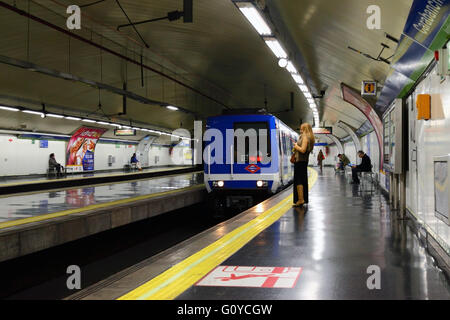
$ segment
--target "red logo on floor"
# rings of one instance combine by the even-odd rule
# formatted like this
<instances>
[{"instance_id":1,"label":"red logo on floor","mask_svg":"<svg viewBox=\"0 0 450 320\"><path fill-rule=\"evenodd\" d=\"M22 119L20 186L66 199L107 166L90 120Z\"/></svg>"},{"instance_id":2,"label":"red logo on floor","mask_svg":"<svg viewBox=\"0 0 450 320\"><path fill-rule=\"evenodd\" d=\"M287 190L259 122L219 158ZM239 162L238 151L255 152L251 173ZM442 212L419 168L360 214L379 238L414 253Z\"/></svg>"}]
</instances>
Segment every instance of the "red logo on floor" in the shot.
<instances>
[{"instance_id":1,"label":"red logo on floor","mask_svg":"<svg viewBox=\"0 0 450 320\"><path fill-rule=\"evenodd\" d=\"M295 285L303 268L295 267L267 267L245 266L219 266L212 271L202 279L196 283L196 286L216 286L239 287L280 288L293 288Z\"/></svg>"},{"instance_id":2,"label":"red logo on floor","mask_svg":"<svg viewBox=\"0 0 450 320\"><path fill-rule=\"evenodd\" d=\"M254 164L251 164L249 165L244 169L251 173L255 173L259 171L260 169L260 167Z\"/></svg>"}]
</instances>

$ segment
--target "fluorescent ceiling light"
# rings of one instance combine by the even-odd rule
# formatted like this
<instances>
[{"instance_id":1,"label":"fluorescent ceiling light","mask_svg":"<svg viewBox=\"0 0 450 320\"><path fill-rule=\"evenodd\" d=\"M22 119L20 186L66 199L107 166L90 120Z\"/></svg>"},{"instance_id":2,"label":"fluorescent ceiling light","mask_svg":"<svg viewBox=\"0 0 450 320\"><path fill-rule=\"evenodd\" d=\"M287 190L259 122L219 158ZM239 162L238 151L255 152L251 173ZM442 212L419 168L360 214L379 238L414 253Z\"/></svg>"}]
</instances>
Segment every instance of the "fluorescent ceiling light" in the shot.
<instances>
[{"instance_id":1,"label":"fluorescent ceiling light","mask_svg":"<svg viewBox=\"0 0 450 320\"><path fill-rule=\"evenodd\" d=\"M289 72L294 74L298 74L298 72L296 68L294 66L291 61L289 61L286 68Z\"/></svg>"},{"instance_id":2,"label":"fluorescent ceiling light","mask_svg":"<svg viewBox=\"0 0 450 320\"><path fill-rule=\"evenodd\" d=\"M99 123L97 124L104 125L112 125L112 124L105 122L100 121L96 123Z\"/></svg>"},{"instance_id":3,"label":"fluorescent ceiling light","mask_svg":"<svg viewBox=\"0 0 450 320\"><path fill-rule=\"evenodd\" d=\"M41 112L34 111L30 110L22 110L22 112L30 114L33 114L42 116L45 115Z\"/></svg>"},{"instance_id":4,"label":"fluorescent ceiling light","mask_svg":"<svg viewBox=\"0 0 450 320\"><path fill-rule=\"evenodd\" d=\"M96 123L96 121L94 120L86 119L82 119L83 122Z\"/></svg>"},{"instance_id":5,"label":"fluorescent ceiling light","mask_svg":"<svg viewBox=\"0 0 450 320\"><path fill-rule=\"evenodd\" d=\"M122 126L122 127L127 129L131 129L131 127L129 126L124 126L126 125Z\"/></svg>"},{"instance_id":6,"label":"fluorescent ceiling light","mask_svg":"<svg viewBox=\"0 0 450 320\"><path fill-rule=\"evenodd\" d=\"M140 128L134 127L131 129L136 130L143 130Z\"/></svg>"},{"instance_id":7,"label":"fluorescent ceiling light","mask_svg":"<svg viewBox=\"0 0 450 320\"><path fill-rule=\"evenodd\" d=\"M312 98L312 95L308 92L303 92L304 96L307 98Z\"/></svg>"},{"instance_id":8,"label":"fluorescent ceiling light","mask_svg":"<svg viewBox=\"0 0 450 320\"><path fill-rule=\"evenodd\" d=\"M0 106L0 109L10 111L16 112L20 110L19 109L10 107L2 106Z\"/></svg>"},{"instance_id":9,"label":"fluorescent ceiling light","mask_svg":"<svg viewBox=\"0 0 450 320\"><path fill-rule=\"evenodd\" d=\"M49 114L51 113L45 115L48 117L59 118L64 118L64 116L55 114Z\"/></svg>"},{"instance_id":10,"label":"fluorescent ceiling light","mask_svg":"<svg viewBox=\"0 0 450 320\"><path fill-rule=\"evenodd\" d=\"M80 118L68 116L66 117L65 118L65 119L79 121L82 119Z\"/></svg>"},{"instance_id":11,"label":"fluorescent ceiling light","mask_svg":"<svg viewBox=\"0 0 450 320\"><path fill-rule=\"evenodd\" d=\"M236 3L237 7L239 8L242 13L252 25L260 35L271 35L272 33L271 29L270 28L265 21L253 4L248 2L239 2L241 3Z\"/></svg>"},{"instance_id":12,"label":"fluorescent ceiling light","mask_svg":"<svg viewBox=\"0 0 450 320\"><path fill-rule=\"evenodd\" d=\"M277 39L273 38L267 38L269 39L265 39L265 43L266 43L277 58L279 59L283 58L287 58L287 54L281 46Z\"/></svg>"},{"instance_id":13,"label":"fluorescent ceiling light","mask_svg":"<svg viewBox=\"0 0 450 320\"><path fill-rule=\"evenodd\" d=\"M306 85L299 85L300 90L304 93L309 91L308 90L308 89Z\"/></svg>"},{"instance_id":14,"label":"fluorescent ceiling light","mask_svg":"<svg viewBox=\"0 0 450 320\"><path fill-rule=\"evenodd\" d=\"M121 128L122 126L123 125L117 124L112 123L111 125L116 127Z\"/></svg>"},{"instance_id":15,"label":"fluorescent ceiling light","mask_svg":"<svg viewBox=\"0 0 450 320\"><path fill-rule=\"evenodd\" d=\"M178 108L174 106L168 105L170 106L166 106L166 108L170 109L168 110L173 110L174 111L178 110Z\"/></svg>"},{"instance_id":16,"label":"fluorescent ceiling light","mask_svg":"<svg viewBox=\"0 0 450 320\"><path fill-rule=\"evenodd\" d=\"M307 101L311 104L315 104L315 102L313 98L307 98Z\"/></svg>"},{"instance_id":17,"label":"fluorescent ceiling light","mask_svg":"<svg viewBox=\"0 0 450 320\"><path fill-rule=\"evenodd\" d=\"M292 74L292 76L294 80L297 84L304 84L304 82L302 78L299 74Z\"/></svg>"}]
</instances>

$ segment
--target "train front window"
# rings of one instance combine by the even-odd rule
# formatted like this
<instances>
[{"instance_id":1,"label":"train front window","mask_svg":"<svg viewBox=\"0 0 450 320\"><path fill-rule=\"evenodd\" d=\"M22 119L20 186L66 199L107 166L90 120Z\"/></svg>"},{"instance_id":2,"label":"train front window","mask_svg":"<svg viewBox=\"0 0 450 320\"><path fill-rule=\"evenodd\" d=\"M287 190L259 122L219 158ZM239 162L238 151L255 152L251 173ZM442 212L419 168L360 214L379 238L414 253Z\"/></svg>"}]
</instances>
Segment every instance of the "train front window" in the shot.
<instances>
[{"instance_id":1,"label":"train front window","mask_svg":"<svg viewBox=\"0 0 450 320\"><path fill-rule=\"evenodd\" d=\"M271 159L270 130L267 122L238 122L234 124L234 163L269 163Z\"/></svg>"}]
</instances>

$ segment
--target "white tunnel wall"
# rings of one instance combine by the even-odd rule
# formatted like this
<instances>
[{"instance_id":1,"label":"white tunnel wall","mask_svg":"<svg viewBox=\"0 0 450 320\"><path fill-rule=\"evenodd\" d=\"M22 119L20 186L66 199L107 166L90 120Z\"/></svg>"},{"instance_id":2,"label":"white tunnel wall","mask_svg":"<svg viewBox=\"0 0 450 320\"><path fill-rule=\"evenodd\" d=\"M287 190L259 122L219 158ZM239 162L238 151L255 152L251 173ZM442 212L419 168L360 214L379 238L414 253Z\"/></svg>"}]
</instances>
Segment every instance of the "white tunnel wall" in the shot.
<instances>
[{"instance_id":1,"label":"white tunnel wall","mask_svg":"<svg viewBox=\"0 0 450 320\"><path fill-rule=\"evenodd\" d=\"M50 153L54 153L58 163L65 165L65 154L67 141L60 141L48 140L48 148L40 148L39 140L35 140L27 139L18 139L15 135L0 134L0 144L2 148L0 152L0 176L15 176L37 174L45 174L48 168L48 161ZM95 162L95 170L101 170L122 169L125 164L129 163L131 157L136 150L136 145L132 145L105 143L100 142L96 145L94 164ZM165 166L174 164L169 155L169 147L165 146L152 146L149 151L150 162L150 166ZM192 160L185 160L185 147L175 147L173 151L175 162L182 164L192 164ZM108 160L109 154L115 158L115 162L109 167ZM159 161L155 162L157 156Z\"/></svg>"},{"instance_id":2,"label":"white tunnel wall","mask_svg":"<svg viewBox=\"0 0 450 320\"><path fill-rule=\"evenodd\" d=\"M448 75L445 81L441 82L440 77L436 75L436 67L426 79L419 84L412 96L412 104L413 108L408 108L408 114L410 121L408 136L409 142L409 149L407 153L409 164L409 169L406 176L406 205L409 210L418 216L438 234L445 243L448 249L450 246L450 227L446 225L435 217L434 192L434 168L433 157L446 155L450 154L450 78ZM427 121L423 120L417 120L416 98L418 94L430 94L432 101L432 119ZM417 161L413 161L411 156L413 148L417 148ZM415 133L413 130L412 122L415 124ZM412 139L411 135L415 138L415 143Z\"/></svg>"},{"instance_id":3,"label":"white tunnel wall","mask_svg":"<svg viewBox=\"0 0 450 320\"><path fill-rule=\"evenodd\" d=\"M356 164L356 155L355 146L353 142L348 142L344 144L343 143L344 152L345 154L351 162L351 163Z\"/></svg>"}]
</instances>

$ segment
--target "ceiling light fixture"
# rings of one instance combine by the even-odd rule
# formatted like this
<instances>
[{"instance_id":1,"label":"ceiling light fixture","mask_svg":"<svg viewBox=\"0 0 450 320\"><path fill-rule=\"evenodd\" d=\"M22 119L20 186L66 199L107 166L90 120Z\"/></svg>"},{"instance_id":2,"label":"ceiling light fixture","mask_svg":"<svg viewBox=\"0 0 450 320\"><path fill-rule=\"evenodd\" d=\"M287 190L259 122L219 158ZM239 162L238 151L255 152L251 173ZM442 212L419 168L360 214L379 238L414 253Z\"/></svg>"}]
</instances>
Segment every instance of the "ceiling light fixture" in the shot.
<instances>
[{"instance_id":1,"label":"ceiling light fixture","mask_svg":"<svg viewBox=\"0 0 450 320\"><path fill-rule=\"evenodd\" d=\"M284 58L280 58L282 59L279 59L278 63L279 67L284 68L286 68L288 64L288 60Z\"/></svg>"},{"instance_id":2,"label":"ceiling light fixture","mask_svg":"<svg viewBox=\"0 0 450 320\"><path fill-rule=\"evenodd\" d=\"M16 112L21 110L17 109L19 108L8 107L4 106L0 106L0 109L10 111Z\"/></svg>"},{"instance_id":3,"label":"ceiling light fixture","mask_svg":"<svg viewBox=\"0 0 450 320\"><path fill-rule=\"evenodd\" d=\"M94 123L98 122L97 121L89 119L82 119L83 122Z\"/></svg>"},{"instance_id":4,"label":"ceiling light fixture","mask_svg":"<svg viewBox=\"0 0 450 320\"><path fill-rule=\"evenodd\" d=\"M64 118L68 120L80 121L82 119L80 118L68 116Z\"/></svg>"},{"instance_id":5,"label":"ceiling light fixture","mask_svg":"<svg viewBox=\"0 0 450 320\"><path fill-rule=\"evenodd\" d=\"M286 67L286 68L290 73L294 74L298 74L298 72L296 68L294 66L291 61L289 61Z\"/></svg>"},{"instance_id":6,"label":"ceiling light fixture","mask_svg":"<svg viewBox=\"0 0 450 320\"><path fill-rule=\"evenodd\" d=\"M304 84L304 82L302 78L299 74L292 74L292 77L297 84Z\"/></svg>"},{"instance_id":7,"label":"ceiling light fixture","mask_svg":"<svg viewBox=\"0 0 450 320\"><path fill-rule=\"evenodd\" d=\"M167 109L175 111L179 109L178 108L174 106L168 105L170 106L166 106Z\"/></svg>"},{"instance_id":8,"label":"ceiling light fixture","mask_svg":"<svg viewBox=\"0 0 450 320\"><path fill-rule=\"evenodd\" d=\"M280 59L284 58L285 59L287 58L287 54L283 48L281 46L279 42L276 38L264 38L265 42L277 58Z\"/></svg>"},{"instance_id":9,"label":"ceiling light fixture","mask_svg":"<svg viewBox=\"0 0 450 320\"><path fill-rule=\"evenodd\" d=\"M308 92L308 89L306 85L299 85L300 90L304 93Z\"/></svg>"},{"instance_id":10,"label":"ceiling light fixture","mask_svg":"<svg viewBox=\"0 0 450 320\"><path fill-rule=\"evenodd\" d=\"M252 25L259 34L263 36L266 35L271 35L272 31L268 25L255 6L250 2L239 2L234 4L236 4L236 5L242 13Z\"/></svg>"},{"instance_id":11,"label":"ceiling light fixture","mask_svg":"<svg viewBox=\"0 0 450 320\"><path fill-rule=\"evenodd\" d=\"M34 111L30 110L22 110L22 112L30 114L38 115L42 117L43 115L45 118L45 115L41 112Z\"/></svg>"},{"instance_id":12,"label":"ceiling light fixture","mask_svg":"<svg viewBox=\"0 0 450 320\"><path fill-rule=\"evenodd\" d=\"M63 118L65 117L62 115L47 113L49 114L46 114L47 117L58 118L60 119Z\"/></svg>"}]
</instances>

